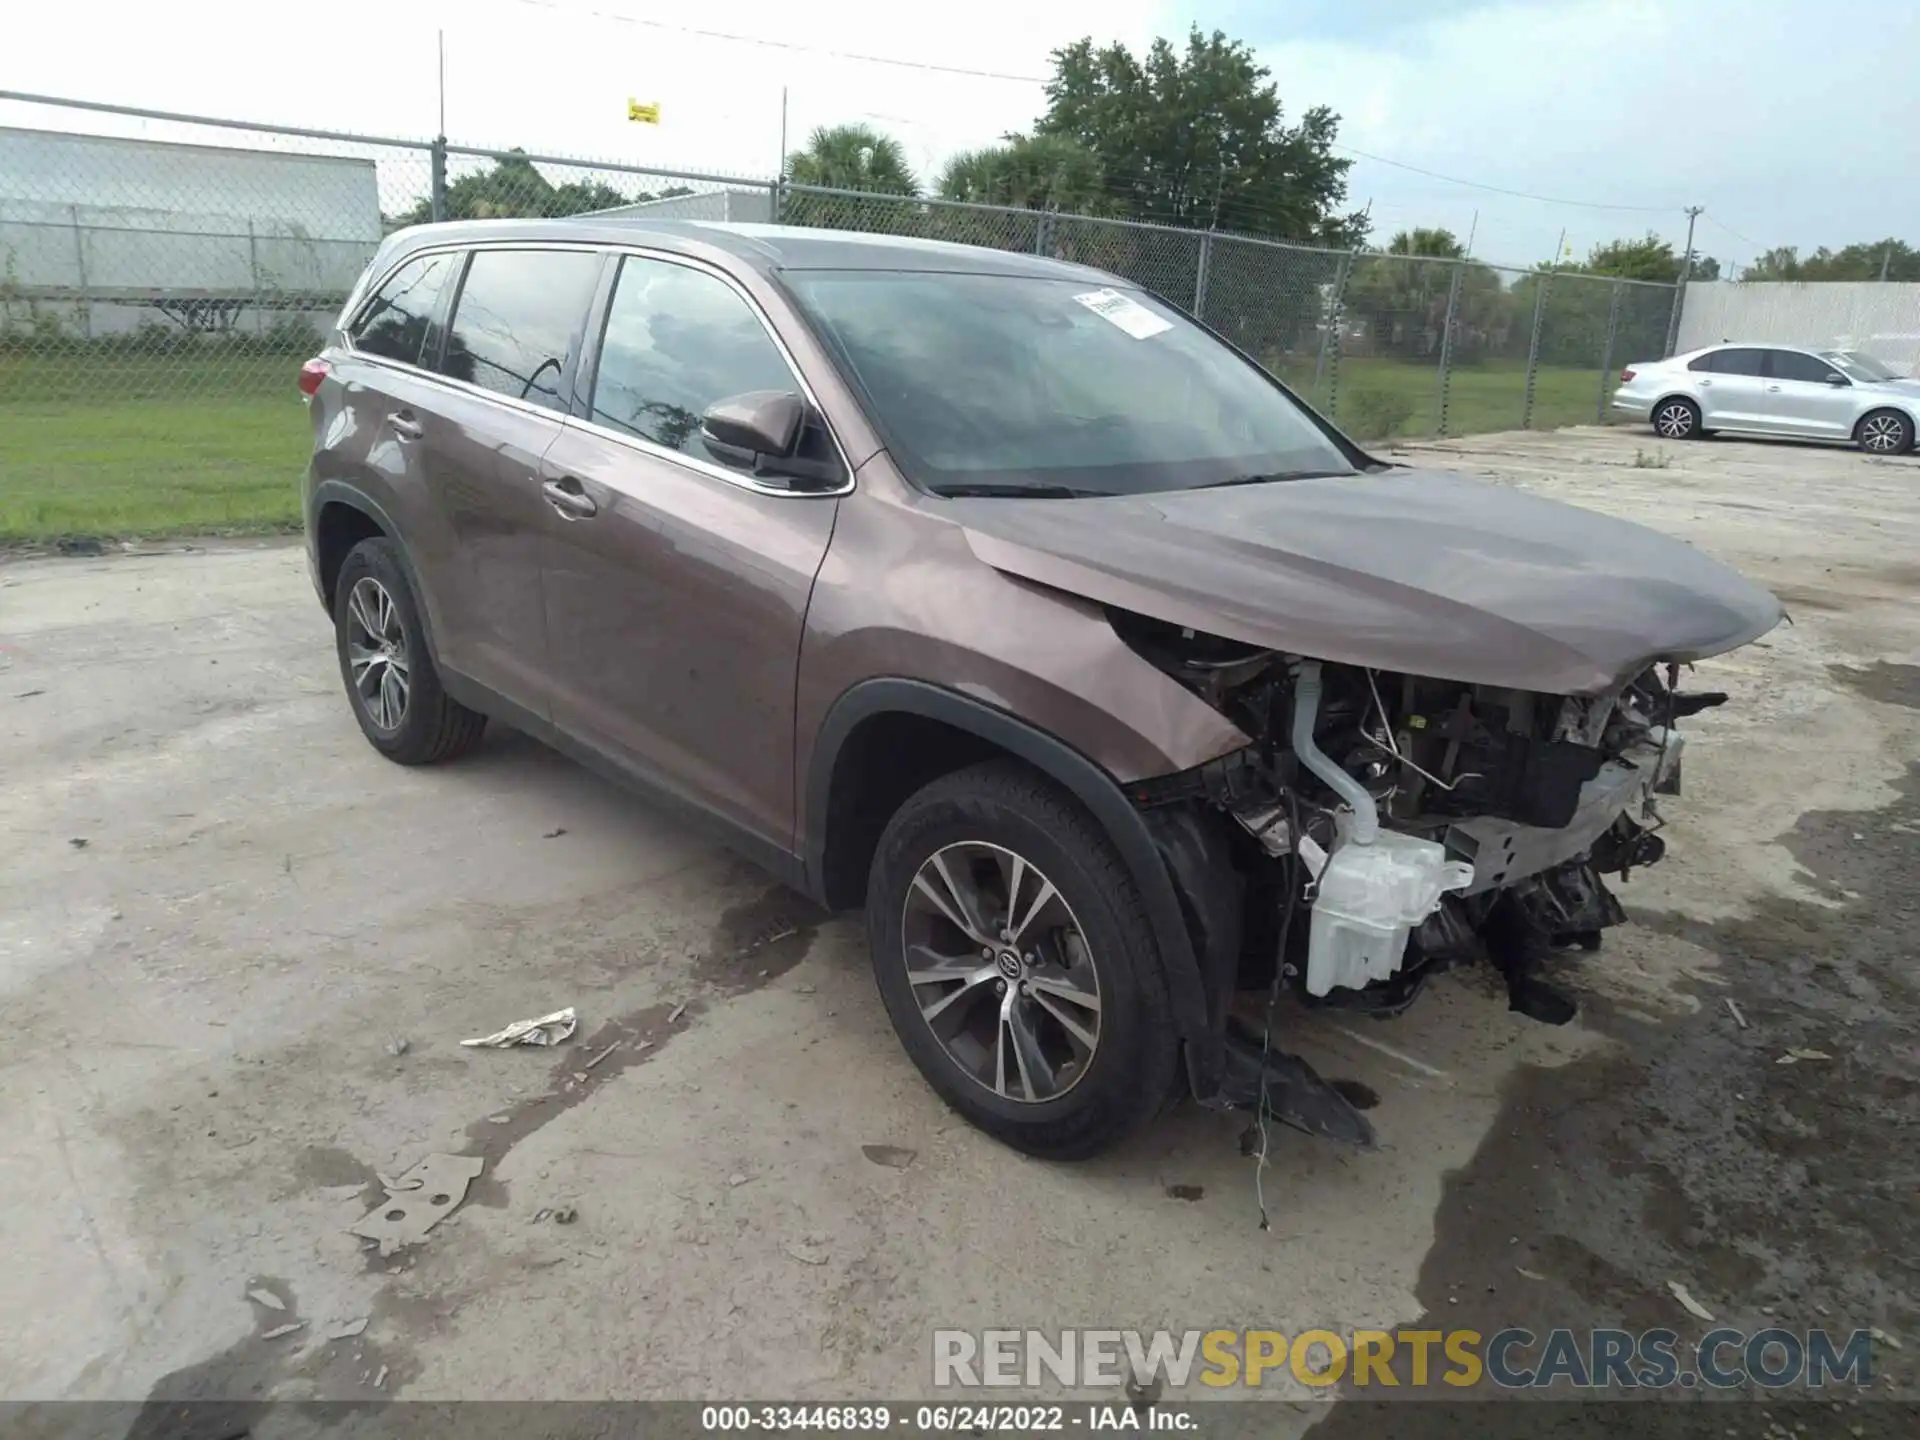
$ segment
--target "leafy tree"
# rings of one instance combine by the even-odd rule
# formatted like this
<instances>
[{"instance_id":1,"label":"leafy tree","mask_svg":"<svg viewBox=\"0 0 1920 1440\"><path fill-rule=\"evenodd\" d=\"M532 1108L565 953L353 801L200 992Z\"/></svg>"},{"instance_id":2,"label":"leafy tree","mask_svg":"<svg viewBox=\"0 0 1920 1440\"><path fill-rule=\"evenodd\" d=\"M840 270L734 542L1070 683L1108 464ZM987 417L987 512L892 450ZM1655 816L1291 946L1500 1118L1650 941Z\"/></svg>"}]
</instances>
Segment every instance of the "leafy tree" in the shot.
<instances>
[{"instance_id":1,"label":"leafy tree","mask_svg":"<svg viewBox=\"0 0 1920 1440\"><path fill-rule=\"evenodd\" d=\"M942 199L1084 214L1098 214L1104 205L1103 177L1098 157L1068 136L1009 134L1000 145L954 155L939 177L937 191Z\"/></svg>"},{"instance_id":2,"label":"leafy tree","mask_svg":"<svg viewBox=\"0 0 1920 1440\"><path fill-rule=\"evenodd\" d=\"M1653 282L1676 283L1680 277L1684 257L1668 241L1649 231L1643 238L1613 240L1593 247L1584 266L1563 268L1582 269L1587 273ZM1691 278L1709 280L1719 278L1719 261L1695 252L1691 268Z\"/></svg>"},{"instance_id":3,"label":"leafy tree","mask_svg":"<svg viewBox=\"0 0 1920 1440\"><path fill-rule=\"evenodd\" d=\"M1769 249L1744 268L1739 278L1744 281L1790 281L1804 279L1797 247L1785 246Z\"/></svg>"},{"instance_id":4,"label":"leafy tree","mask_svg":"<svg viewBox=\"0 0 1920 1440\"><path fill-rule=\"evenodd\" d=\"M1836 252L1822 246L1803 259L1795 246L1779 247L1767 251L1741 272L1741 281L1879 281L1882 277L1891 282L1920 281L1920 253L1899 239L1890 237L1879 241L1851 244Z\"/></svg>"},{"instance_id":5,"label":"leafy tree","mask_svg":"<svg viewBox=\"0 0 1920 1440\"><path fill-rule=\"evenodd\" d=\"M1348 319L1363 323L1371 352L1421 360L1435 358L1443 342L1449 298L1457 271L1460 283L1455 305L1454 359L1467 364L1505 342L1514 307L1495 270L1467 259L1461 242L1447 229L1417 228L1395 234L1384 251L1357 258L1342 299Z\"/></svg>"},{"instance_id":6,"label":"leafy tree","mask_svg":"<svg viewBox=\"0 0 1920 1440\"><path fill-rule=\"evenodd\" d=\"M1465 254L1464 246L1452 232L1444 228L1425 228L1417 227L1412 230L1399 232L1393 236L1386 248L1388 254L1454 259L1462 258Z\"/></svg>"},{"instance_id":7,"label":"leafy tree","mask_svg":"<svg viewBox=\"0 0 1920 1440\"><path fill-rule=\"evenodd\" d=\"M788 157L787 178L797 184L909 197L918 195L918 184L899 141L868 125L859 123L815 128L806 146Z\"/></svg>"},{"instance_id":8,"label":"leafy tree","mask_svg":"<svg viewBox=\"0 0 1920 1440\"><path fill-rule=\"evenodd\" d=\"M926 224L925 208L911 201L920 191L900 141L864 123L815 128L806 146L788 156L786 179L798 187L816 186L843 191L860 191L893 198L868 202L841 195L820 195L801 189L789 190L783 199L780 218L788 224L899 233L918 233Z\"/></svg>"},{"instance_id":9,"label":"leafy tree","mask_svg":"<svg viewBox=\"0 0 1920 1440\"><path fill-rule=\"evenodd\" d=\"M613 208L654 199L693 193L687 186L672 186L657 194L645 190L629 197L604 182L580 180L555 186L517 149L485 170L459 177L446 186L445 219L452 220L499 218L553 218ZM409 210L388 220L388 229L427 223L432 219L430 198L424 197Z\"/></svg>"},{"instance_id":10,"label":"leafy tree","mask_svg":"<svg viewBox=\"0 0 1920 1440\"><path fill-rule=\"evenodd\" d=\"M1100 158L1111 210L1125 217L1187 227L1229 229L1345 247L1364 239L1365 219L1357 213L1341 214L1351 162L1332 154L1338 118L1328 107L1311 108L1294 126L1286 126L1278 93L1250 48L1217 32L1205 36L1195 27L1182 54L1164 38L1155 41L1142 60L1118 43L1097 49L1089 37L1053 52L1054 75L1045 88L1049 107L1035 127L1038 134L1068 138Z\"/></svg>"}]
</instances>

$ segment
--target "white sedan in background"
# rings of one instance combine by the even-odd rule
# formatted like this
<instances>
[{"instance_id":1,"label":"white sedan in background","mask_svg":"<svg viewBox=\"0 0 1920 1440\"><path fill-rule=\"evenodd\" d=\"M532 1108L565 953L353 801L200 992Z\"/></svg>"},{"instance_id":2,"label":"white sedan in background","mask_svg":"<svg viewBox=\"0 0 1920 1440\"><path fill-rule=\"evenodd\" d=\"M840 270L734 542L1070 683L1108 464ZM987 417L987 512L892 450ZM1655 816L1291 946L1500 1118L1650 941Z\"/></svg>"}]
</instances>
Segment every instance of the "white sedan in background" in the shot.
<instances>
[{"instance_id":1,"label":"white sedan in background","mask_svg":"<svg viewBox=\"0 0 1920 1440\"><path fill-rule=\"evenodd\" d=\"M1650 424L1661 437L1679 441L1721 432L1839 441L1885 456L1912 450L1920 423L1920 381L1897 376L1878 360L1858 352L1755 345L1719 345L1652 362L1638 362L1623 368L1612 406Z\"/></svg>"}]
</instances>

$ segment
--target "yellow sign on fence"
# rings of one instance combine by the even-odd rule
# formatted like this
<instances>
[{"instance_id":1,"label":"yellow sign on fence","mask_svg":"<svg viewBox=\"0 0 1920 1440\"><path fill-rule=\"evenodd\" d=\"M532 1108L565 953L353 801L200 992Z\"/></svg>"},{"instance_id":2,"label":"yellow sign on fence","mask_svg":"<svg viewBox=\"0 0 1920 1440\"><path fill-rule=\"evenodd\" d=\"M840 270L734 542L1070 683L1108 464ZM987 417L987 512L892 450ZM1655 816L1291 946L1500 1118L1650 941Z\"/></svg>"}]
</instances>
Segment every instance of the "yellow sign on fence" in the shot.
<instances>
[{"instance_id":1,"label":"yellow sign on fence","mask_svg":"<svg viewBox=\"0 0 1920 1440\"><path fill-rule=\"evenodd\" d=\"M629 97L627 108L627 118L632 121L658 125L660 121L660 106L657 102L645 104Z\"/></svg>"}]
</instances>

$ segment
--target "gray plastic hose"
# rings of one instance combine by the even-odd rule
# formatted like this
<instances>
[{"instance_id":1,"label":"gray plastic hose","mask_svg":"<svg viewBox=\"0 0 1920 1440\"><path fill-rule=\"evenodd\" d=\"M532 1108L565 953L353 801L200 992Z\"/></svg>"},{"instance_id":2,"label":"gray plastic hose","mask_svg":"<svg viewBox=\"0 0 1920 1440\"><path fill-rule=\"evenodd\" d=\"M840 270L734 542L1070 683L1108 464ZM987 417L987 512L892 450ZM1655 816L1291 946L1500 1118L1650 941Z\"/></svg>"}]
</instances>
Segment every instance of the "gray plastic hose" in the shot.
<instances>
[{"instance_id":1,"label":"gray plastic hose","mask_svg":"<svg viewBox=\"0 0 1920 1440\"><path fill-rule=\"evenodd\" d=\"M1372 843L1378 834L1378 813L1373 797L1356 779L1343 770L1316 745L1313 732L1322 696L1321 667L1318 661L1303 661L1295 667L1295 687L1292 744L1298 759L1348 804L1354 815L1350 838L1353 843L1364 845Z\"/></svg>"}]
</instances>

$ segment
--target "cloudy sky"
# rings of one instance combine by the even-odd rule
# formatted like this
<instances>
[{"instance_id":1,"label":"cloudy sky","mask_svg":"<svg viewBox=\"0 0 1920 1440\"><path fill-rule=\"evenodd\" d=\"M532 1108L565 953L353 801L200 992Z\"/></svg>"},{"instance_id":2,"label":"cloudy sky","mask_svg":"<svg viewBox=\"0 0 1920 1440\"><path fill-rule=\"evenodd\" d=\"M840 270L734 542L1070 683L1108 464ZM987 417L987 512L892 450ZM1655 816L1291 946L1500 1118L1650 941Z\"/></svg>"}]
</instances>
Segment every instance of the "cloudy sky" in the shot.
<instances>
[{"instance_id":1,"label":"cloudy sky","mask_svg":"<svg viewBox=\"0 0 1920 1440\"><path fill-rule=\"evenodd\" d=\"M896 133L921 171L1036 117L1050 49L1085 34L1141 46L1155 35L1216 27L1257 47L1291 113L1321 102L1342 114L1341 143L1379 159L1356 159L1353 202L1371 204L1378 237L1417 223L1473 232L1476 256L1523 265L1551 257L1563 228L1572 247L1648 229L1680 239L1685 204L1705 205L1700 250L1738 264L1771 244L1832 245L1896 234L1920 243L1920 201L1910 160L1920 133L1920 88L1905 83L1897 58L1920 54L1920 5L1910 0L1852 0L1828 8L1793 0L976 0L930 12L890 0L331 0L320 6L268 6L253 0L72 0L13 8L0 64L0 88L393 136L430 136L439 122L434 37L446 34L446 132L458 140L735 174L770 175L779 162L783 89L794 143L814 125L861 118ZM0 123L186 138L171 126L92 119L0 102ZM657 129L624 119L629 95L663 106ZM852 58L858 55L994 73L974 76Z\"/></svg>"}]
</instances>

